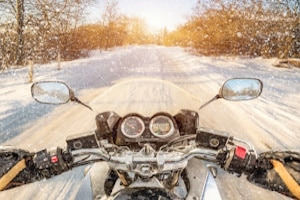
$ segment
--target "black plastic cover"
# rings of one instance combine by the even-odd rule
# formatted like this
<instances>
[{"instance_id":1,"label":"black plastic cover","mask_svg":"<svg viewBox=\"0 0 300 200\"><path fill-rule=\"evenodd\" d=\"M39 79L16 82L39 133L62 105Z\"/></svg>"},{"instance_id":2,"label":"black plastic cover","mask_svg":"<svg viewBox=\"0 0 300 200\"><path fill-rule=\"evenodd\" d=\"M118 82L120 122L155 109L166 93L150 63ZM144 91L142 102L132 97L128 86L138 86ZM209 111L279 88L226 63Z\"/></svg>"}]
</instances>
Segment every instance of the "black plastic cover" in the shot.
<instances>
[{"instance_id":1,"label":"black plastic cover","mask_svg":"<svg viewBox=\"0 0 300 200\"><path fill-rule=\"evenodd\" d=\"M222 132L211 131L203 129L199 129L197 132L196 141L199 146L216 150L221 149L225 146L229 138L228 135Z\"/></svg>"},{"instance_id":2,"label":"black plastic cover","mask_svg":"<svg viewBox=\"0 0 300 200\"><path fill-rule=\"evenodd\" d=\"M199 116L197 112L188 110L180 110L180 112L174 116L174 120L175 119L181 135L190 134L195 134L198 127L198 124Z\"/></svg>"},{"instance_id":3,"label":"black plastic cover","mask_svg":"<svg viewBox=\"0 0 300 200\"><path fill-rule=\"evenodd\" d=\"M67 147L69 151L88 148L99 148L99 145L95 134L93 133L85 133L87 134L82 134L71 136L68 137L66 141L67 143Z\"/></svg>"},{"instance_id":4,"label":"black plastic cover","mask_svg":"<svg viewBox=\"0 0 300 200\"><path fill-rule=\"evenodd\" d=\"M96 120L97 129L96 132L97 139L99 140L102 138L112 137L112 134L115 126L118 121L119 121L120 117L119 115L112 111L107 111L109 112L104 112L97 115L95 120Z\"/></svg>"}]
</instances>

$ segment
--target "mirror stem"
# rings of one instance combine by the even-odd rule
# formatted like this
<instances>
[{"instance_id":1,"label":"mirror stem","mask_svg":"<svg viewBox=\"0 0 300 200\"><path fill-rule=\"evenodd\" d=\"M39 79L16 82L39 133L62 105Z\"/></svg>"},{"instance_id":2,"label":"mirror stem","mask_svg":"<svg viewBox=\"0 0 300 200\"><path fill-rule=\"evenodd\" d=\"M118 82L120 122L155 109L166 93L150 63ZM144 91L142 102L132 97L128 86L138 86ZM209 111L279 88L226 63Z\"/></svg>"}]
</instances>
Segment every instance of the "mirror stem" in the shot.
<instances>
[{"instance_id":1,"label":"mirror stem","mask_svg":"<svg viewBox=\"0 0 300 200\"><path fill-rule=\"evenodd\" d=\"M84 106L92 111L94 110L89 106L79 100L79 99L75 97L70 100L78 103Z\"/></svg>"},{"instance_id":2,"label":"mirror stem","mask_svg":"<svg viewBox=\"0 0 300 200\"><path fill-rule=\"evenodd\" d=\"M70 92L70 100L74 102L76 102L84 106L92 111L94 110L89 106L82 102L75 96L73 91L71 89Z\"/></svg>"},{"instance_id":3,"label":"mirror stem","mask_svg":"<svg viewBox=\"0 0 300 200\"><path fill-rule=\"evenodd\" d=\"M204 104L200 106L199 110L200 110L212 102L220 98L222 98L219 94L217 95L210 100Z\"/></svg>"}]
</instances>

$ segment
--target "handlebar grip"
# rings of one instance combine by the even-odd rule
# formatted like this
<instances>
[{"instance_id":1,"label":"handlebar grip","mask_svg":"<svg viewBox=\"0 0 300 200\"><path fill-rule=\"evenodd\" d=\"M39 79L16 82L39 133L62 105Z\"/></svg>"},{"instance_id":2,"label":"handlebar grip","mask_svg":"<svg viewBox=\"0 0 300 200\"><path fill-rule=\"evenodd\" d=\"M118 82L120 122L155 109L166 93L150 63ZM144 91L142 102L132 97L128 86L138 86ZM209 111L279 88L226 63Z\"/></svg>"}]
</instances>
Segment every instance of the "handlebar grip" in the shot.
<instances>
[{"instance_id":1,"label":"handlebar grip","mask_svg":"<svg viewBox=\"0 0 300 200\"><path fill-rule=\"evenodd\" d=\"M7 172L0 178L0 191L4 190L9 184L22 170L26 168L26 166L25 159L22 159Z\"/></svg>"},{"instance_id":2,"label":"handlebar grip","mask_svg":"<svg viewBox=\"0 0 300 200\"><path fill-rule=\"evenodd\" d=\"M7 146L2 146L4 147L0 147L0 179L1 177L0 184L1 190L4 190L12 188L24 184L33 182L39 178L36 175L36 171L32 161L33 157L36 153L31 153L25 150L18 148Z\"/></svg>"}]
</instances>

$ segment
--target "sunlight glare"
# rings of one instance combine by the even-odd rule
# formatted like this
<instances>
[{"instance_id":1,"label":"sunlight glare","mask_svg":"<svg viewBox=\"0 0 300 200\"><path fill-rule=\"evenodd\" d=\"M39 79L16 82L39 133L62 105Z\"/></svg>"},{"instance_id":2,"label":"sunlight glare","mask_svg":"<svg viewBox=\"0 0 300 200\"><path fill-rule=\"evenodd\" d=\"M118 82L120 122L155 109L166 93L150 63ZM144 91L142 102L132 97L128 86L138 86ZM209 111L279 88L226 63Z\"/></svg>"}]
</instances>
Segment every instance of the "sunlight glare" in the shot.
<instances>
[{"instance_id":1,"label":"sunlight glare","mask_svg":"<svg viewBox=\"0 0 300 200\"><path fill-rule=\"evenodd\" d=\"M144 13L142 13L141 16L146 22L150 29L150 31L154 31L161 30L165 28L169 29L167 30L172 30L176 28L176 22L172 19L171 15L168 15L168 13L149 12L148 12Z\"/></svg>"}]
</instances>

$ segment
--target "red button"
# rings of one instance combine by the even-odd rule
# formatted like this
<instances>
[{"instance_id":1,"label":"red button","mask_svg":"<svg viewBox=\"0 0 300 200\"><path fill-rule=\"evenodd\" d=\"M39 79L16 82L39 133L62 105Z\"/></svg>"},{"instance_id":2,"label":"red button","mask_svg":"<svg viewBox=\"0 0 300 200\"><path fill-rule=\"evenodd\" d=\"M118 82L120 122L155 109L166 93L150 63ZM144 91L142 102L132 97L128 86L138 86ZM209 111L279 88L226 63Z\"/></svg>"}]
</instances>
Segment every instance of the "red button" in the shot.
<instances>
[{"instance_id":1,"label":"red button","mask_svg":"<svg viewBox=\"0 0 300 200\"><path fill-rule=\"evenodd\" d=\"M51 157L51 162L53 163L57 163L58 161L58 157L55 155Z\"/></svg>"},{"instance_id":2,"label":"red button","mask_svg":"<svg viewBox=\"0 0 300 200\"><path fill-rule=\"evenodd\" d=\"M235 151L235 155L240 158L243 159L245 159L247 153L247 149L241 146L237 146Z\"/></svg>"}]
</instances>

